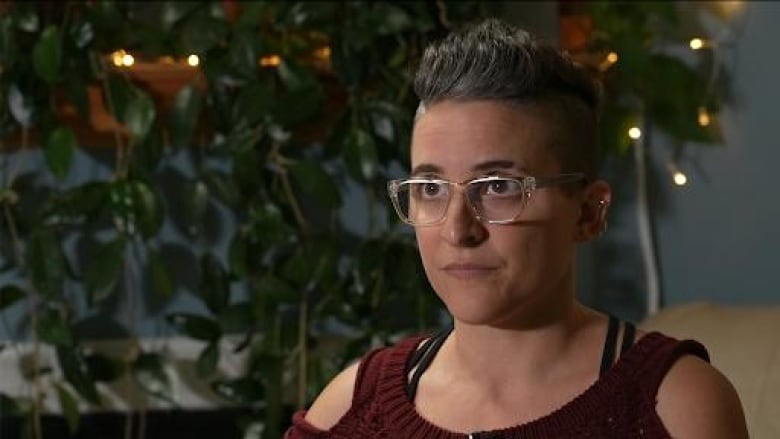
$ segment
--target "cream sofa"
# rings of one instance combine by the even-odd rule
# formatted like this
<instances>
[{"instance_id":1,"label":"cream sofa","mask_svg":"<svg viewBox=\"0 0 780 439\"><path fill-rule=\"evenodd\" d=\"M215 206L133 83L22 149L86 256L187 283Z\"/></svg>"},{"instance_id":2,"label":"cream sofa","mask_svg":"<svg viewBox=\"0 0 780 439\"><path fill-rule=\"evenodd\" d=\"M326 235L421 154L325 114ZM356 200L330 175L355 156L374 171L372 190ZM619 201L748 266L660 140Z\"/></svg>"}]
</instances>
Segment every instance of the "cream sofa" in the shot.
<instances>
[{"instance_id":1,"label":"cream sofa","mask_svg":"<svg viewBox=\"0 0 780 439\"><path fill-rule=\"evenodd\" d=\"M712 363L731 380L740 396L745 412L751 439L780 439L780 306L749 307L720 306L707 303L693 303L668 308L645 320L640 326L646 330L658 330L674 337L696 339L706 346L710 354Z\"/></svg>"}]
</instances>

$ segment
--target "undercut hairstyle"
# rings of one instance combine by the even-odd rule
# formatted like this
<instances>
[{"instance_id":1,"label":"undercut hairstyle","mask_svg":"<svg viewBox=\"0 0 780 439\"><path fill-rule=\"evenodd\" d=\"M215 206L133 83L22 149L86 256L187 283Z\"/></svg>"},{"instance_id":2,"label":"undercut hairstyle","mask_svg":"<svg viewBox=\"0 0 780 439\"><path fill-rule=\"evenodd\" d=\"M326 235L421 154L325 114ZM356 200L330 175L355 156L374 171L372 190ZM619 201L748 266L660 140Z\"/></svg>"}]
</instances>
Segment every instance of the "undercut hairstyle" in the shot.
<instances>
[{"instance_id":1,"label":"undercut hairstyle","mask_svg":"<svg viewBox=\"0 0 780 439\"><path fill-rule=\"evenodd\" d=\"M441 101L452 100L458 101L493 100L538 112L548 121L552 138L552 151L558 160L562 172L584 172L589 179L596 178L598 166L598 123L601 104L601 89L599 83L583 68L575 64L569 57L554 46L540 41L527 32L497 19L488 19L454 32L427 47L418 66L413 87L420 101L417 114L423 114L427 108Z\"/></svg>"}]
</instances>

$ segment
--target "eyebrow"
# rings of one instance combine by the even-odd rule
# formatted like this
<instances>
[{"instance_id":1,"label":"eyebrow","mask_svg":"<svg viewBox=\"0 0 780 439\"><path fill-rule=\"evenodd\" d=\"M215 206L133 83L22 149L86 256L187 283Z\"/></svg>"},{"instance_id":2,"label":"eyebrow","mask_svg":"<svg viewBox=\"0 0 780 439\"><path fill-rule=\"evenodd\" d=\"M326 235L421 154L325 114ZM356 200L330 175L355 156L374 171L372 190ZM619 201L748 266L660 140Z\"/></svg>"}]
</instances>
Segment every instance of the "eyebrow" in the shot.
<instances>
[{"instance_id":1,"label":"eyebrow","mask_svg":"<svg viewBox=\"0 0 780 439\"><path fill-rule=\"evenodd\" d=\"M498 169L510 169L516 166L515 162L508 160L492 160L480 163L479 163L472 167L472 171L483 172ZM427 173L442 173L442 168L436 165L428 163L421 163L412 170L412 175L417 175ZM524 167L520 166L520 170L524 170Z\"/></svg>"}]
</instances>

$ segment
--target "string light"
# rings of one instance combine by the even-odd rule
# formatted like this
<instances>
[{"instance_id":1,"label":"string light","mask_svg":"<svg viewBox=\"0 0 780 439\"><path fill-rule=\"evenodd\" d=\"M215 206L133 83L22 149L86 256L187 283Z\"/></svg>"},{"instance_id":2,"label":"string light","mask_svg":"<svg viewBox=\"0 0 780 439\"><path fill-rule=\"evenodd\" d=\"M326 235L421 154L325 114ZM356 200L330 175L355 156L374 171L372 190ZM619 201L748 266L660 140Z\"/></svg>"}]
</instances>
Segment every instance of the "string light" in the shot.
<instances>
[{"instance_id":1,"label":"string light","mask_svg":"<svg viewBox=\"0 0 780 439\"><path fill-rule=\"evenodd\" d=\"M700 38L694 38L690 40L689 44L690 48L694 50L698 50L703 49L705 45L704 41Z\"/></svg>"},{"instance_id":2,"label":"string light","mask_svg":"<svg viewBox=\"0 0 780 439\"><path fill-rule=\"evenodd\" d=\"M271 55L260 58L259 62L260 66L265 67L276 67L280 65L281 63L281 58L277 55Z\"/></svg>"},{"instance_id":3,"label":"string light","mask_svg":"<svg viewBox=\"0 0 780 439\"><path fill-rule=\"evenodd\" d=\"M631 139L636 140L640 139L642 134L641 130L638 127L634 126L628 130L628 135Z\"/></svg>"},{"instance_id":4,"label":"string light","mask_svg":"<svg viewBox=\"0 0 780 439\"><path fill-rule=\"evenodd\" d=\"M687 184L687 176L679 170L673 173L673 179L674 183L678 186L683 186Z\"/></svg>"},{"instance_id":5,"label":"string light","mask_svg":"<svg viewBox=\"0 0 780 439\"><path fill-rule=\"evenodd\" d=\"M118 67L123 67L121 66L129 67L135 64L135 60L133 56L125 51L124 49L119 49L111 54L111 58L114 65Z\"/></svg>"},{"instance_id":6,"label":"string light","mask_svg":"<svg viewBox=\"0 0 780 439\"><path fill-rule=\"evenodd\" d=\"M112 61L115 66L120 67L123 65L123 57L125 53L124 50L119 50L112 53Z\"/></svg>"},{"instance_id":7,"label":"string light","mask_svg":"<svg viewBox=\"0 0 780 439\"><path fill-rule=\"evenodd\" d=\"M314 55L319 58L325 60L330 58L331 56L331 49L329 46L325 46L316 50L315 49Z\"/></svg>"},{"instance_id":8,"label":"string light","mask_svg":"<svg viewBox=\"0 0 780 439\"><path fill-rule=\"evenodd\" d=\"M613 51L614 52L611 52L607 55L606 60L611 64L612 64L616 63L619 59L619 57L617 53Z\"/></svg>"},{"instance_id":9,"label":"string light","mask_svg":"<svg viewBox=\"0 0 780 439\"><path fill-rule=\"evenodd\" d=\"M677 186L684 186L688 183L688 178L686 174L681 171L677 166L674 161L669 161L666 166L669 173L671 174L673 183Z\"/></svg>"},{"instance_id":10,"label":"string light","mask_svg":"<svg viewBox=\"0 0 780 439\"><path fill-rule=\"evenodd\" d=\"M702 106L698 108L698 122L700 126L704 127L709 126L711 122L711 118L708 112L706 107Z\"/></svg>"},{"instance_id":11,"label":"string light","mask_svg":"<svg viewBox=\"0 0 780 439\"><path fill-rule=\"evenodd\" d=\"M187 64L193 67L195 67L199 65L200 61L198 56L194 54L188 56L187 60Z\"/></svg>"}]
</instances>

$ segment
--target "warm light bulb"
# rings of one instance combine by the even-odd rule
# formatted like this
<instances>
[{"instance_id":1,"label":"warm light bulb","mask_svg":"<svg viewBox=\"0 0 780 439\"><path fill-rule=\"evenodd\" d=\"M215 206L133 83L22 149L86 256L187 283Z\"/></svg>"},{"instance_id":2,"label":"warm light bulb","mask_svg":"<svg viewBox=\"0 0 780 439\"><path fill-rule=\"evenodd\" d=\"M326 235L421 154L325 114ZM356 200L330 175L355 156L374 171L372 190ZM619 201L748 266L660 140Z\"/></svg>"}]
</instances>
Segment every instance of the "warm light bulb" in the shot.
<instances>
[{"instance_id":1,"label":"warm light bulb","mask_svg":"<svg viewBox=\"0 0 780 439\"><path fill-rule=\"evenodd\" d=\"M691 49L696 50L702 49L704 46L704 41L700 38L694 38L692 39L691 39L689 44Z\"/></svg>"},{"instance_id":2,"label":"warm light bulb","mask_svg":"<svg viewBox=\"0 0 780 439\"><path fill-rule=\"evenodd\" d=\"M122 57L122 65L129 67L133 65L135 61L133 56L129 54L124 54Z\"/></svg>"},{"instance_id":3,"label":"warm light bulb","mask_svg":"<svg viewBox=\"0 0 780 439\"><path fill-rule=\"evenodd\" d=\"M613 64L617 62L619 58L617 53L613 51L608 54L606 58L609 63Z\"/></svg>"},{"instance_id":4,"label":"warm light bulb","mask_svg":"<svg viewBox=\"0 0 780 439\"><path fill-rule=\"evenodd\" d=\"M115 66L120 67L123 65L123 58L124 54L125 54L123 50L119 50L112 53L112 61Z\"/></svg>"},{"instance_id":5,"label":"warm light bulb","mask_svg":"<svg viewBox=\"0 0 780 439\"><path fill-rule=\"evenodd\" d=\"M700 126L705 127L710 125L711 121L711 119L706 107L699 107L698 114L698 122Z\"/></svg>"},{"instance_id":6,"label":"warm light bulb","mask_svg":"<svg viewBox=\"0 0 780 439\"><path fill-rule=\"evenodd\" d=\"M640 139L642 134L640 129L638 127L634 126L635 127L631 127L628 131L628 135L631 139L636 140Z\"/></svg>"},{"instance_id":7,"label":"warm light bulb","mask_svg":"<svg viewBox=\"0 0 780 439\"><path fill-rule=\"evenodd\" d=\"M325 46L315 51L315 56L316 56L322 59L329 59L331 55L331 49L329 46Z\"/></svg>"},{"instance_id":8,"label":"warm light bulb","mask_svg":"<svg viewBox=\"0 0 780 439\"><path fill-rule=\"evenodd\" d=\"M676 185L679 186L684 186L687 182L687 176L679 170L673 173L673 180Z\"/></svg>"},{"instance_id":9,"label":"warm light bulb","mask_svg":"<svg viewBox=\"0 0 780 439\"><path fill-rule=\"evenodd\" d=\"M189 55L187 59L187 64L193 67L194 67L198 66L200 61L198 56L194 54L190 55Z\"/></svg>"},{"instance_id":10,"label":"warm light bulb","mask_svg":"<svg viewBox=\"0 0 780 439\"><path fill-rule=\"evenodd\" d=\"M281 62L281 58L277 55L271 55L263 57L259 60L259 64L264 67L274 67L279 66Z\"/></svg>"}]
</instances>

